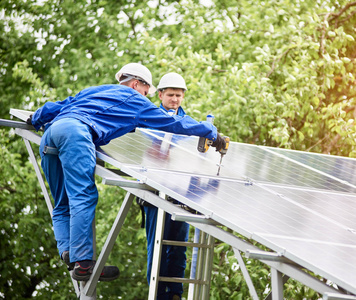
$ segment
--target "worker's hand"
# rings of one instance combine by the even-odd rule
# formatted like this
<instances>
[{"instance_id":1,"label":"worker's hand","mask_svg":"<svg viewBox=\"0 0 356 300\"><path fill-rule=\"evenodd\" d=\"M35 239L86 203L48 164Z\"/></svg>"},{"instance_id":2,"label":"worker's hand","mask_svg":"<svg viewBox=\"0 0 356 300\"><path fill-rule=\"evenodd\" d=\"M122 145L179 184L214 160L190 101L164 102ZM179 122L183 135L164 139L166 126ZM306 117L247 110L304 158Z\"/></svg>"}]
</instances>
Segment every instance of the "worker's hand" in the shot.
<instances>
[{"instance_id":1,"label":"worker's hand","mask_svg":"<svg viewBox=\"0 0 356 300\"><path fill-rule=\"evenodd\" d=\"M32 125L32 113L27 120L26 119L26 123L29 125Z\"/></svg>"},{"instance_id":2,"label":"worker's hand","mask_svg":"<svg viewBox=\"0 0 356 300\"><path fill-rule=\"evenodd\" d=\"M226 146L226 142L224 138L219 134L217 134L217 139L212 143L212 147L215 147L216 149L216 151L220 151L220 150L225 148Z\"/></svg>"}]
</instances>

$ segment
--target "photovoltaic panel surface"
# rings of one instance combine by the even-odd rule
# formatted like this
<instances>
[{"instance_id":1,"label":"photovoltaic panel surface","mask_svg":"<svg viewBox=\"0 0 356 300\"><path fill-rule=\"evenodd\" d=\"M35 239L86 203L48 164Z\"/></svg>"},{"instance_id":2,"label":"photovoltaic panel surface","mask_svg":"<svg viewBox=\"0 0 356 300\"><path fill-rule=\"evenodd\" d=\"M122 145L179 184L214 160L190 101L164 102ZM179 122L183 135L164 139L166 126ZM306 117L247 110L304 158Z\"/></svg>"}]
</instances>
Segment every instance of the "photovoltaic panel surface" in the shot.
<instances>
[{"instance_id":1,"label":"photovoltaic panel surface","mask_svg":"<svg viewBox=\"0 0 356 300\"><path fill-rule=\"evenodd\" d=\"M243 235L259 242L306 268L328 279L356 295L356 222L354 217L356 212L355 175L356 160L353 159L237 143L232 143L221 167L220 176L216 176L220 155L212 148L205 154L198 153L196 149L198 141L196 137L180 136L142 129L138 129L135 133L128 134L101 148L114 159L110 159L113 164L132 176L145 182L210 217L214 220ZM30 112L17 110L13 110L13 115L25 120Z\"/></svg>"},{"instance_id":2,"label":"photovoltaic panel surface","mask_svg":"<svg viewBox=\"0 0 356 300\"><path fill-rule=\"evenodd\" d=\"M356 187L340 176L335 176L336 172L331 171L337 169L340 164L349 166L349 172L352 172L352 163L356 168L355 160L339 158L334 157L324 163L326 172L305 164L299 160L290 158L274 152L271 148L238 143L231 143L228 153L223 159L220 175L221 178L253 180L260 182L267 182L348 192L356 192ZM112 141L109 145L102 148L121 163L127 164L140 165L151 168L167 169L173 171L177 171L215 176L217 172L220 155L212 148L206 153L202 154L197 151L198 138L179 135L166 134L162 132L143 129L138 129L135 133L131 133Z\"/></svg>"},{"instance_id":3,"label":"photovoltaic panel surface","mask_svg":"<svg viewBox=\"0 0 356 300\"><path fill-rule=\"evenodd\" d=\"M273 148L265 147L266 150L270 150L286 158L288 158L294 161L310 167L321 172L326 173L333 177L338 178L343 181L347 182L351 185L356 186L356 159L335 156L329 155L318 154L306 152L281 149L277 148Z\"/></svg>"},{"instance_id":4,"label":"photovoltaic panel surface","mask_svg":"<svg viewBox=\"0 0 356 300\"><path fill-rule=\"evenodd\" d=\"M341 166L347 166L350 172L355 161L331 156L324 161L320 158L324 166L316 168L319 162L316 158L312 158L313 163L304 163L308 158L308 153L289 153L285 155L286 151L265 147L236 143L231 143L228 153L223 159L223 165L220 172L220 176L216 176L220 155L212 148L205 154L198 153L196 149L198 141L197 137L188 137L141 129L113 141L102 149L117 161L119 166L132 176L139 179L208 216L214 220L247 237L255 240L280 253L306 268L336 283L351 292L356 293L356 274L355 270L356 256L356 222L354 217L356 212L356 198L355 189L352 182L345 181L345 176L333 172Z\"/></svg>"}]
</instances>

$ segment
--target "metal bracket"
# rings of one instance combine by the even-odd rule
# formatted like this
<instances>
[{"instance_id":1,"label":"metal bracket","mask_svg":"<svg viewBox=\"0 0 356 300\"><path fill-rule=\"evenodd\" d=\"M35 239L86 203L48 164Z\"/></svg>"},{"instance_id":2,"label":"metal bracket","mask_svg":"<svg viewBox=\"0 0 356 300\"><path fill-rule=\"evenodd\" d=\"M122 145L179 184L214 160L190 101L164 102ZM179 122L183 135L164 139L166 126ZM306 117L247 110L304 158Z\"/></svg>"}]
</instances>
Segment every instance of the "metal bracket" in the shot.
<instances>
[{"instance_id":1,"label":"metal bracket","mask_svg":"<svg viewBox=\"0 0 356 300\"><path fill-rule=\"evenodd\" d=\"M211 219L209 218L211 217L201 215L183 214L177 213L173 213L171 219L175 221L187 222L204 224L213 225L218 225L219 223Z\"/></svg>"},{"instance_id":2,"label":"metal bracket","mask_svg":"<svg viewBox=\"0 0 356 300\"><path fill-rule=\"evenodd\" d=\"M245 253L245 256L248 258L262 260L272 261L290 264L294 265L298 265L297 264L286 258L279 253L269 252L264 251L252 250L247 249Z\"/></svg>"},{"instance_id":3,"label":"metal bracket","mask_svg":"<svg viewBox=\"0 0 356 300\"><path fill-rule=\"evenodd\" d=\"M102 182L103 184L116 186L122 187L126 187L145 190L155 191L156 190L146 184L139 181L137 181L125 179L111 171L110 171L104 167L99 165L96 165L95 173L101 177L102 177Z\"/></svg>"}]
</instances>

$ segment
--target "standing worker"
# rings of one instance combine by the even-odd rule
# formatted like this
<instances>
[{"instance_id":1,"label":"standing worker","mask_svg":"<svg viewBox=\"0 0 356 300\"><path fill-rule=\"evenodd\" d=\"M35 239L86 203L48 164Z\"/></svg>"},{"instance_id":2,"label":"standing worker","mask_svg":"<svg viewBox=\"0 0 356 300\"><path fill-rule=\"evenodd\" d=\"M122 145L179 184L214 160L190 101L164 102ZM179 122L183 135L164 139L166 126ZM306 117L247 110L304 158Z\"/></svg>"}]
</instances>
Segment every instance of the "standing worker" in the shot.
<instances>
[{"instance_id":1,"label":"standing worker","mask_svg":"<svg viewBox=\"0 0 356 300\"><path fill-rule=\"evenodd\" d=\"M181 116L185 116L186 114L181 106L185 93L187 89L185 81L182 76L176 73L168 73L163 76L160 81L158 87L158 94L161 101L160 108L167 112L171 110L175 110L175 115ZM162 245L160 268L160 276L184 278L186 263L186 247L182 246ZM158 208L149 204L143 205L145 211L146 217L147 256L147 275L148 283L150 283L151 272L155 239ZM164 235L163 240L170 240L187 242L189 235L189 223L171 220L171 215L167 213L165 217ZM158 282L157 300L180 300L183 292L183 284L174 282Z\"/></svg>"},{"instance_id":2,"label":"standing worker","mask_svg":"<svg viewBox=\"0 0 356 300\"><path fill-rule=\"evenodd\" d=\"M43 126L45 130L40 145L41 165L50 188L54 201L54 207L52 216L54 232L60 256L67 263L70 268L74 267L72 274L73 279L80 281L88 281L91 275L95 264L93 257L93 239L92 224L98 199L98 192L95 183L94 174L96 163L96 146L105 145L113 139L123 135L133 130L137 127L148 127L180 134L203 136L214 141L214 146L217 150L224 146L224 142L214 126L207 122L198 122L187 116L182 117L171 116L157 107L144 96L154 93L156 89L153 85L151 72L143 65L136 63L131 63L122 67L116 76L121 85L113 84L90 87L83 90L74 96L70 96L63 101L47 102L26 121L38 130ZM108 281L115 279L119 276L119 269L114 266L105 266L99 280ZM56 148L58 155L47 153L47 147Z\"/></svg>"}]
</instances>

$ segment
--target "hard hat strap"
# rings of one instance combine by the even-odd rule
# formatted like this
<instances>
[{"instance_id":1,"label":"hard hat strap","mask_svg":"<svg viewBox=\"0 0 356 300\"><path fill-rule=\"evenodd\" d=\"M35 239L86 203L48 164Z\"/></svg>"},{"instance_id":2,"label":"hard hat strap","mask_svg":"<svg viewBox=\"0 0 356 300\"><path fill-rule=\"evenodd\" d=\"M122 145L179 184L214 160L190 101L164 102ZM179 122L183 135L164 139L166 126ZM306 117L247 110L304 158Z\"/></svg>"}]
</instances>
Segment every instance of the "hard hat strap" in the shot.
<instances>
[{"instance_id":1,"label":"hard hat strap","mask_svg":"<svg viewBox=\"0 0 356 300\"><path fill-rule=\"evenodd\" d=\"M146 85L150 86L150 84L146 82L146 81L139 77L128 74L122 74L121 77L127 77L125 78L124 79L119 81L120 84L123 84L121 83L127 82L133 79L139 80L142 83Z\"/></svg>"}]
</instances>

